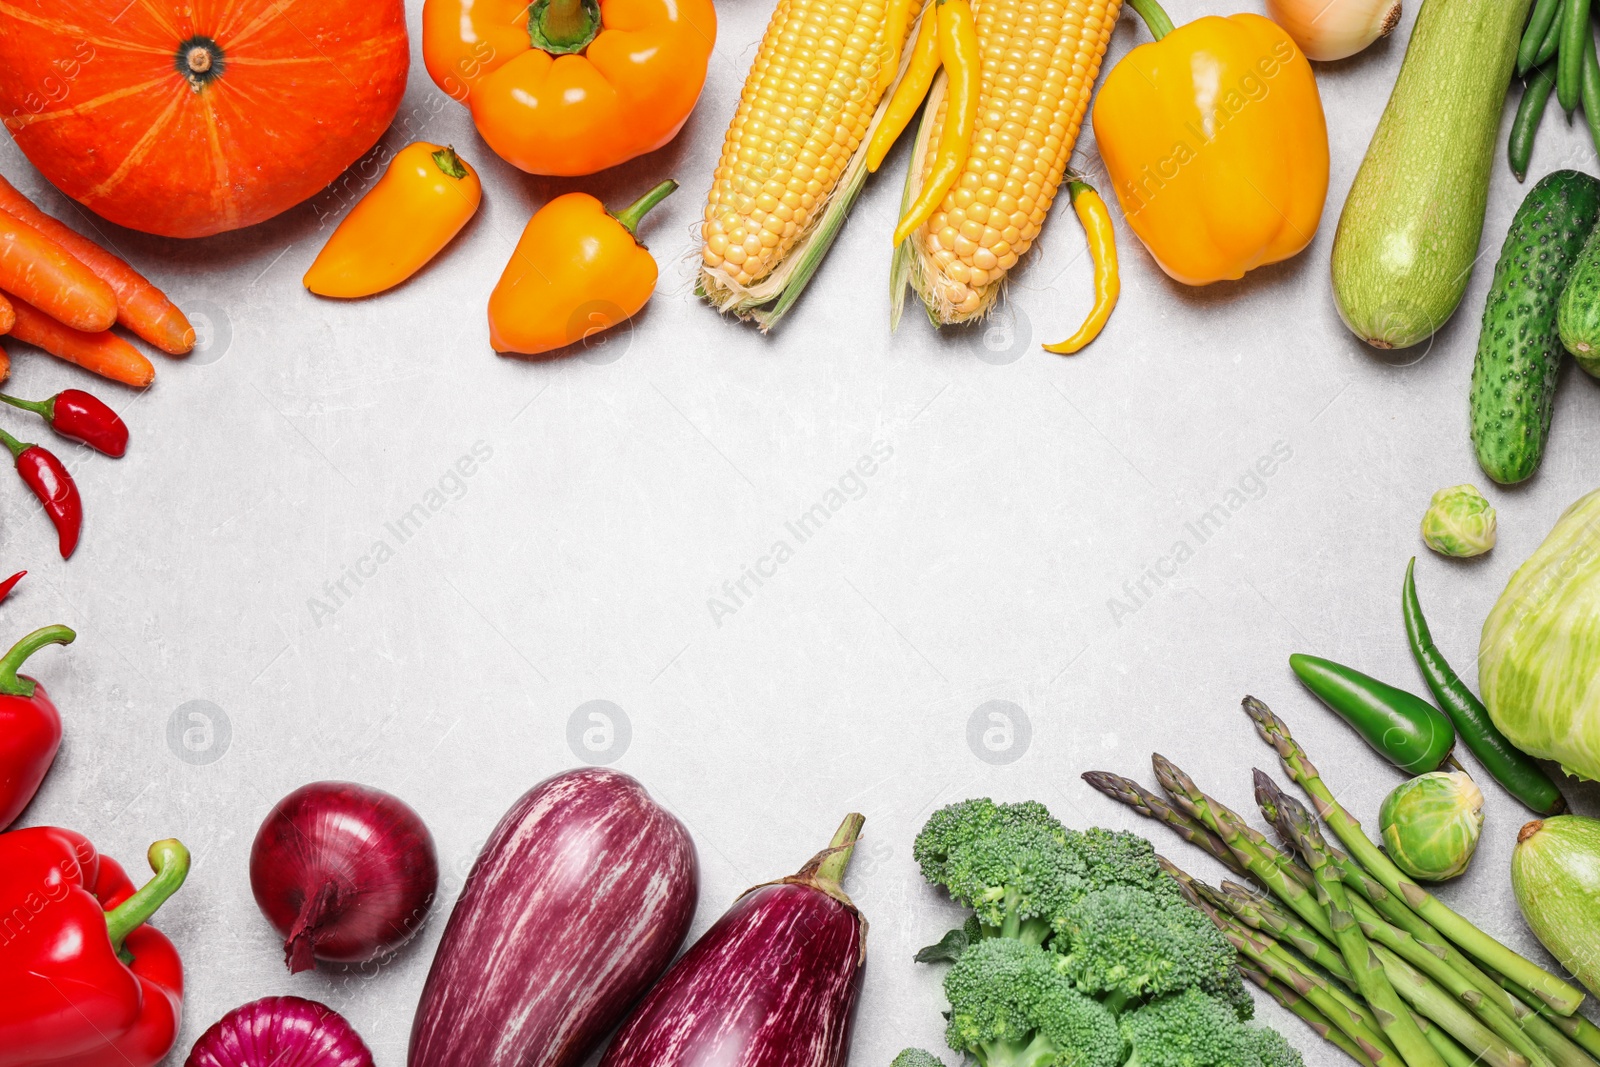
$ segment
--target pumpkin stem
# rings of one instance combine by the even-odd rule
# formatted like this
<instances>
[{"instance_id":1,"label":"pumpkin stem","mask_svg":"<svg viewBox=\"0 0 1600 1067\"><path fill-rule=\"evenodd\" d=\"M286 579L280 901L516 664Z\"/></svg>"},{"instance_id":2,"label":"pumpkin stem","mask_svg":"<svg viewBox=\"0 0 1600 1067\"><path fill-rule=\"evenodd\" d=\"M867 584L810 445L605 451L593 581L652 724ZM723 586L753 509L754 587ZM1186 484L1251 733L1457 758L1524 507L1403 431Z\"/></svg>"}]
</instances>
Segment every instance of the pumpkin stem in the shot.
<instances>
[{"instance_id":1,"label":"pumpkin stem","mask_svg":"<svg viewBox=\"0 0 1600 1067\"><path fill-rule=\"evenodd\" d=\"M174 58L175 68L190 84L197 93L208 83L221 75L226 64L225 56L220 46L211 37L195 36L180 43Z\"/></svg>"}]
</instances>

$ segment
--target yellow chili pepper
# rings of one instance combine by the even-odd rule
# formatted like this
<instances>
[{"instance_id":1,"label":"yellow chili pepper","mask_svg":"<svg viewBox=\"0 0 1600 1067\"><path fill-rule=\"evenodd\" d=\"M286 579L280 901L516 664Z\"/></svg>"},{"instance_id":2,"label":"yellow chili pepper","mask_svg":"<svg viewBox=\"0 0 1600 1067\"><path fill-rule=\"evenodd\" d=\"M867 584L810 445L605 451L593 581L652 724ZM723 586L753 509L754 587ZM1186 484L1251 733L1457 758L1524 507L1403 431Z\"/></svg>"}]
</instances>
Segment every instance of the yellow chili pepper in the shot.
<instances>
[{"instance_id":1,"label":"yellow chili pepper","mask_svg":"<svg viewBox=\"0 0 1600 1067\"><path fill-rule=\"evenodd\" d=\"M405 281L435 257L473 217L481 202L481 184L475 171L450 148L417 141L398 152L383 176L340 223L305 275L303 284L312 292L325 297L356 298L380 293Z\"/></svg>"},{"instance_id":2,"label":"yellow chili pepper","mask_svg":"<svg viewBox=\"0 0 1600 1067\"><path fill-rule=\"evenodd\" d=\"M981 82L979 45L973 13L967 0L936 0L937 29L940 61L947 78L945 118L933 167L918 196L899 223L894 235L894 244L899 245L933 215L965 168L975 127Z\"/></svg>"},{"instance_id":3,"label":"yellow chili pepper","mask_svg":"<svg viewBox=\"0 0 1600 1067\"><path fill-rule=\"evenodd\" d=\"M1330 155L1325 119L1312 66L1292 39L1275 23L1254 13L1204 17L1176 28L1154 0L1128 0L1144 18L1156 41L1135 47L1110 71L1094 104L1093 121L1097 145L1129 225L1168 275L1187 285L1241 278L1250 269L1287 259L1308 246L1318 227L1329 183Z\"/></svg>"},{"instance_id":4,"label":"yellow chili pepper","mask_svg":"<svg viewBox=\"0 0 1600 1067\"><path fill-rule=\"evenodd\" d=\"M893 95L883 118L869 143L867 165L869 173L875 173L890 149L919 109L940 67L940 54L936 12L928 12L922 17L907 71Z\"/></svg>"},{"instance_id":5,"label":"yellow chili pepper","mask_svg":"<svg viewBox=\"0 0 1600 1067\"><path fill-rule=\"evenodd\" d=\"M879 95L887 90L898 72L902 47L914 4L918 4L921 0L889 0L884 27L885 55L879 70L877 86Z\"/></svg>"},{"instance_id":6,"label":"yellow chili pepper","mask_svg":"<svg viewBox=\"0 0 1600 1067\"><path fill-rule=\"evenodd\" d=\"M612 214L593 195L570 192L549 202L531 218L488 302L491 343L497 352L534 354L562 349L628 319L642 309L652 295L658 276L658 265L636 234L643 216L678 187L676 181L664 181L626 209Z\"/></svg>"},{"instance_id":7,"label":"yellow chili pepper","mask_svg":"<svg viewBox=\"0 0 1600 1067\"><path fill-rule=\"evenodd\" d=\"M1070 198L1076 214L1085 231L1094 268L1095 300L1090 312L1083 324L1071 337L1057 344L1042 346L1049 352L1066 355L1076 353L1094 340L1105 326L1118 300L1120 293L1119 266L1113 226L1107 206L1096 190L1081 180L1074 180L1069 183Z\"/></svg>"}]
</instances>

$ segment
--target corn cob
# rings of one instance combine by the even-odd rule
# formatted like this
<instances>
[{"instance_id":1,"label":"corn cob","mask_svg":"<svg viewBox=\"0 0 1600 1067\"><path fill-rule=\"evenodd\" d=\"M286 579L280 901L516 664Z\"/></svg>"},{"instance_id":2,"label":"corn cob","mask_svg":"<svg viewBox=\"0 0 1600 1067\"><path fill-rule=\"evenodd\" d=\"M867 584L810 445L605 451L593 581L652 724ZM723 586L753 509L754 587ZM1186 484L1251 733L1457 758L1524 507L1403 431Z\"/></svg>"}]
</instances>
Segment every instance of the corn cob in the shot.
<instances>
[{"instance_id":1,"label":"corn cob","mask_svg":"<svg viewBox=\"0 0 1600 1067\"><path fill-rule=\"evenodd\" d=\"M932 217L897 249L892 285L896 320L906 282L914 286L937 326L979 319L995 304L1006 275L1036 240L1066 171L1122 0L973 0L982 63L982 87L970 156L963 173ZM944 121L946 80L942 74L928 95L907 182L907 202L932 168L930 145L936 143Z\"/></svg>"},{"instance_id":2,"label":"corn cob","mask_svg":"<svg viewBox=\"0 0 1600 1067\"><path fill-rule=\"evenodd\" d=\"M885 38L889 0L780 0L756 55L727 135L708 199L703 226L699 291L714 305L770 327L790 307L824 255L865 182L864 147L877 120L888 83L879 75L884 60L903 51L905 29L892 49ZM912 20L921 6L921 0L911 0Z\"/></svg>"}]
</instances>

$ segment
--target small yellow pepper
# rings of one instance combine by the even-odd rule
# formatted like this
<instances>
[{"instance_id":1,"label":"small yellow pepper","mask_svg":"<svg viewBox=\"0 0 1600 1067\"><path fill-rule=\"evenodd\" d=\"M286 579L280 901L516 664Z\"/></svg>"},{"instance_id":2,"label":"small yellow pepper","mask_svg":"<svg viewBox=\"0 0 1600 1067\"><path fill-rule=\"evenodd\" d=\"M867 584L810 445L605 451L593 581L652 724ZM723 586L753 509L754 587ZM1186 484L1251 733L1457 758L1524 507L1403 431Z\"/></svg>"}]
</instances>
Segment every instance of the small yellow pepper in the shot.
<instances>
[{"instance_id":1,"label":"small yellow pepper","mask_svg":"<svg viewBox=\"0 0 1600 1067\"><path fill-rule=\"evenodd\" d=\"M658 265L636 234L644 214L677 188L675 180L661 183L628 208L613 214L595 197L582 193L567 193L549 202L531 218L490 298L488 308L491 342L496 352L535 354L561 349L627 320L643 308L652 295L658 276Z\"/></svg>"},{"instance_id":2,"label":"small yellow pepper","mask_svg":"<svg viewBox=\"0 0 1600 1067\"><path fill-rule=\"evenodd\" d=\"M1043 345L1046 351L1066 355L1074 354L1092 342L1104 328L1120 296L1120 276L1113 224L1106 203L1091 186L1079 179L1069 182L1069 192L1075 212L1085 232L1094 268L1095 300L1088 317L1076 333L1060 343Z\"/></svg>"},{"instance_id":3,"label":"small yellow pepper","mask_svg":"<svg viewBox=\"0 0 1600 1067\"><path fill-rule=\"evenodd\" d=\"M473 217L481 202L481 184L476 172L449 148L417 141L398 152L383 176L340 223L304 277L304 285L312 292L325 297L356 298L377 294L402 283L431 261Z\"/></svg>"},{"instance_id":4,"label":"small yellow pepper","mask_svg":"<svg viewBox=\"0 0 1600 1067\"><path fill-rule=\"evenodd\" d=\"M901 55L901 50L909 23L913 15L913 7L920 9L920 0L889 0L884 29L885 53L879 70L877 84L879 94L887 90L897 76Z\"/></svg>"},{"instance_id":5,"label":"small yellow pepper","mask_svg":"<svg viewBox=\"0 0 1600 1067\"><path fill-rule=\"evenodd\" d=\"M1156 40L1135 48L1109 72L1094 106L1093 123L1099 149L1128 222L1165 272L1189 286L1241 278L1248 270L1292 257L1311 243L1320 221L1329 182L1329 148L1324 114L1312 68L1292 39L1274 22L1254 14L1203 17L1176 29L1154 0L1128 0L1144 18Z\"/></svg>"},{"instance_id":6,"label":"small yellow pepper","mask_svg":"<svg viewBox=\"0 0 1600 1067\"><path fill-rule=\"evenodd\" d=\"M939 59L946 76L945 116L933 165L916 198L907 209L894 234L893 242L897 247L933 215L966 166L976 122L979 95L981 90L981 57L974 16L968 0L935 0Z\"/></svg>"},{"instance_id":7,"label":"small yellow pepper","mask_svg":"<svg viewBox=\"0 0 1600 1067\"><path fill-rule=\"evenodd\" d=\"M940 54L936 13L931 11L923 15L905 75L897 86L883 117L869 142L867 164L869 172L875 173L890 149L920 108L940 67Z\"/></svg>"}]
</instances>

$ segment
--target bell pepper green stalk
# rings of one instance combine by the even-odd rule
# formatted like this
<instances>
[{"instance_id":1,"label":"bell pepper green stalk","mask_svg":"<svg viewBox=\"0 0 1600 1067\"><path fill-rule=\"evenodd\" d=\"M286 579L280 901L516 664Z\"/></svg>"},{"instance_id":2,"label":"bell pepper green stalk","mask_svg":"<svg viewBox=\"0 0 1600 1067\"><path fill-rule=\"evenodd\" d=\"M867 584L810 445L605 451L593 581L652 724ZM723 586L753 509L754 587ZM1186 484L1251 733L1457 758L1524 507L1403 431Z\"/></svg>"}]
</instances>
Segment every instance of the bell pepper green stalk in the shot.
<instances>
[{"instance_id":1,"label":"bell pepper green stalk","mask_svg":"<svg viewBox=\"0 0 1600 1067\"><path fill-rule=\"evenodd\" d=\"M175 839L166 839L151 844L147 858L155 876L120 904L106 913L107 929L112 944L121 954L124 941L136 929L151 918L162 905L175 894L185 881L190 867L190 855L185 846Z\"/></svg>"},{"instance_id":2,"label":"bell pepper green stalk","mask_svg":"<svg viewBox=\"0 0 1600 1067\"><path fill-rule=\"evenodd\" d=\"M1343 808L1282 720L1260 701L1248 696L1243 705L1261 737L1276 750L1287 774L1311 796L1319 814L1357 862L1447 938L1485 967L1508 977L1518 985L1536 995L1559 1014L1571 1015L1582 1005L1585 993L1521 956L1481 930L1408 878L1367 836L1358 822Z\"/></svg>"}]
</instances>

